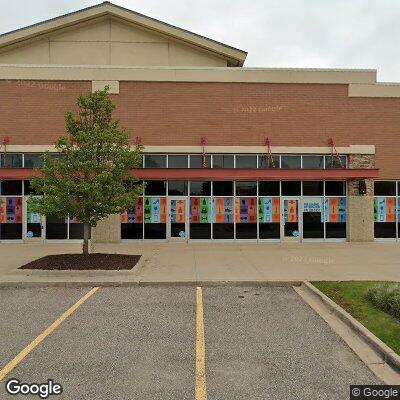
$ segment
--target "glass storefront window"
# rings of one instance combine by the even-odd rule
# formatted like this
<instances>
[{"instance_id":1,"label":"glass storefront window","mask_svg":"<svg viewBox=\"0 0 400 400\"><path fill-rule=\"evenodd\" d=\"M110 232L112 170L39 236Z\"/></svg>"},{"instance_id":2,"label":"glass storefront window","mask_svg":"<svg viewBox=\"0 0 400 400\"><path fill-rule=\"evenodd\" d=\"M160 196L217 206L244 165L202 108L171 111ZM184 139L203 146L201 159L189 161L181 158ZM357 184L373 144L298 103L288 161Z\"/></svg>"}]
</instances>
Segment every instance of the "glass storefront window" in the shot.
<instances>
[{"instance_id":1,"label":"glass storefront window","mask_svg":"<svg viewBox=\"0 0 400 400\"><path fill-rule=\"evenodd\" d=\"M346 195L346 182L344 181L325 181L325 195L328 196L342 196Z\"/></svg>"},{"instance_id":2,"label":"glass storefront window","mask_svg":"<svg viewBox=\"0 0 400 400\"><path fill-rule=\"evenodd\" d=\"M187 181L169 181L168 184L168 194L171 196L187 196L188 190L187 185Z\"/></svg>"},{"instance_id":3,"label":"glass storefront window","mask_svg":"<svg viewBox=\"0 0 400 400\"><path fill-rule=\"evenodd\" d=\"M374 238L396 238L396 197L374 197Z\"/></svg>"},{"instance_id":4,"label":"glass storefront window","mask_svg":"<svg viewBox=\"0 0 400 400\"><path fill-rule=\"evenodd\" d=\"M323 202L323 197L303 197L302 201L303 211L302 218L303 216L303 239L316 239L324 237ZM312 193L315 190L311 190ZM303 182L303 184L307 182ZM303 188L304 191L304 185Z\"/></svg>"},{"instance_id":5,"label":"glass storefront window","mask_svg":"<svg viewBox=\"0 0 400 400\"><path fill-rule=\"evenodd\" d=\"M166 239L167 205L167 201L166 197L144 197L144 239Z\"/></svg>"},{"instance_id":6,"label":"glass storefront window","mask_svg":"<svg viewBox=\"0 0 400 400\"><path fill-rule=\"evenodd\" d=\"M259 189L258 187L259 192L258 192L260 196L279 196L280 194L280 182L278 181L259 181Z\"/></svg>"},{"instance_id":7,"label":"glass storefront window","mask_svg":"<svg viewBox=\"0 0 400 400\"><path fill-rule=\"evenodd\" d=\"M301 156L284 155L282 156L281 157L281 168L294 169L300 169L301 167Z\"/></svg>"},{"instance_id":8,"label":"glass storefront window","mask_svg":"<svg viewBox=\"0 0 400 400\"><path fill-rule=\"evenodd\" d=\"M15 240L22 239L22 218L23 214L22 199L21 197L0 197L0 240Z\"/></svg>"},{"instance_id":9,"label":"glass storefront window","mask_svg":"<svg viewBox=\"0 0 400 400\"><path fill-rule=\"evenodd\" d=\"M186 155L168 155L168 168L188 168L188 156Z\"/></svg>"},{"instance_id":10,"label":"glass storefront window","mask_svg":"<svg viewBox=\"0 0 400 400\"><path fill-rule=\"evenodd\" d=\"M234 156L232 155L213 155L212 158L212 167L215 168L234 168Z\"/></svg>"},{"instance_id":11,"label":"glass storefront window","mask_svg":"<svg viewBox=\"0 0 400 400\"><path fill-rule=\"evenodd\" d=\"M42 154L27 153L25 154L24 155L24 167L27 168L41 168L43 165Z\"/></svg>"},{"instance_id":12,"label":"glass storefront window","mask_svg":"<svg viewBox=\"0 0 400 400\"><path fill-rule=\"evenodd\" d=\"M209 181L190 181L190 195L199 196L207 196L211 195L211 182Z\"/></svg>"},{"instance_id":13,"label":"glass storefront window","mask_svg":"<svg viewBox=\"0 0 400 400\"><path fill-rule=\"evenodd\" d=\"M347 214L346 197L330 197L324 199L324 215L326 235L326 239L339 239L346 238L346 226Z\"/></svg>"},{"instance_id":14,"label":"glass storefront window","mask_svg":"<svg viewBox=\"0 0 400 400\"><path fill-rule=\"evenodd\" d=\"M211 239L211 198L207 197L191 197L190 200L190 215L189 219L190 225L190 239Z\"/></svg>"},{"instance_id":15,"label":"glass storefront window","mask_svg":"<svg viewBox=\"0 0 400 400\"><path fill-rule=\"evenodd\" d=\"M22 195L22 181L12 180L4 180L0 182L0 194L3 195L7 196L14 195Z\"/></svg>"},{"instance_id":16,"label":"glass storefront window","mask_svg":"<svg viewBox=\"0 0 400 400\"><path fill-rule=\"evenodd\" d=\"M144 213L143 202L143 198L139 198L134 206L128 210L125 210L121 215L121 239L143 239L143 217Z\"/></svg>"},{"instance_id":17,"label":"glass storefront window","mask_svg":"<svg viewBox=\"0 0 400 400\"><path fill-rule=\"evenodd\" d=\"M205 155L205 157L202 155L190 155L190 168L211 168L211 156L209 155Z\"/></svg>"},{"instance_id":18,"label":"glass storefront window","mask_svg":"<svg viewBox=\"0 0 400 400\"><path fill-rule=\"evenodd\" d=\"M258 197L258 209L259 231L259 239L280 239L280 197Z\"/></svg>"},{"instance_id":19,"label":"glass storefront window","mask_svg":"<svg viewBox=\"0 0 400 400\"><path fill-rule=\"evenodd\" d=\"M324 167L324 158L323 156L305 155L303 156L302 157L302 168L307 169L323 169Z\"/></svg>"},{"instance_id":20,"label":"glass storefront window","mask_svg":"<svg viewBox=\"0 0 400 400\"><path fill-rule=\"evenodd\" d=\"M330 156L325 156L325 168L328 169L333 169L346 168L347 166L347 157L345 156L333 156L333 158L330 154Z\"/></svg>"},{"instance_id":21,"label":"glass storefront window","mask_svg":"<svg viewBox=\"0 0 400 400\"><path fill-rule=\"evenodd\" d=\"M282 188L282 196L300 196L301 194L301 181L283 181L281 182Z\"/></svg>"},{"instance_id":22,"label":"glass storefront window","mask_svg":"<svg viewBox=\"0 0 400 400\"><path fill-rule=\"evenodd\" d=\"M147 168L166 168L167 163L167 159L166 155L155 155L145 154L144 157L144 167Z\"/></svg>"},{"instance_id":23,"label":"glass storefront window","mask_svg":"<svg viewBox=\"0 0 400 400\"><path fill-rule=\"evenodd\" d=\"M213 208L213 239L234 239L234 221L233 217L234 209L233 197L216 197L212 199Z\"/></svg>"},{"instance_id":24,"label":"glass storefront window","mask_svg":"<svg viewBox=\"0 0 400 400\"><path fill-rule=\"evenodd\" d=\"M146 181L145 192L146 195L166 195L166 181Z\"/></svg>"},{"instance_id":25,"label":"glass storefront window","mask_svg":"<svg viewBox=\"0 0 400 400\"><path fill-rule=\"evenodd\" d=\"M236 181L236 195L239 196L252 196L257 195L257 181Z\"/></svg>"},{"instance_id":26,"label":"glass storefront window","mask_svg":"<svg viewBox=\"0 0 400 400\"><path fill-rule=\"evenodd\" d=\"M322 196L323 194L323 181L303 181L303 196Z\"/></svg>"},{"instance_id":27,"label":"glass storefront window","mask_svg":"<svg viewBox=\"0 0 400 400\"><path fill-rule=\"evenodd\" d=\"M66 218L61 218L54 216L46 216L46 239L56 239L60 240L69 238L68 237L68 225L66 221Z\"/></svg>"},{"instance_id":28,"label":"glass storefront window","mask_svg":"<svg viewBox=\"0 0 400 400\"><path fill-rule=\"evenodd\" d=\"M257 239L257 197L236 197L235 202L235 210L236 232L236 239Z\"/></svg>"},{"instance_id":29,"label":"glass storefront window","mask_svg":"<svg viewBox=\"0 0 400 400\"><path fill-rule=\"evenodd\" d=\"M257 156L255 155L237 155L236 158L236 168L257 168Z\"/></svg>"},{"instance_id":30,"label":"glass storefront window","mask_svg":"<svg viewBox=\"0 0 400 400\"><path fill-rule=\"evenodd\" d=\"M375 196L395 196L396 194L396 182L394 181L375 181L374 184L374 192Z\"/></svg>"},{"instance_id":31,"label":"glass storefront window","mask_svg":"<svg viewBox=\"0 0 400 400\"><path fill-rule=\"evenodd\" d=\"M232 196L233 194L233 181L214 181L213 184L213 195L216 196Z\"/></svg>"},{"instance_id":32,"label":"glass storefront window","mask_svg":"<svg viewBox=\"0 0 400 400\"><path fill-rule=\"evenodd\" d=\"M271 157L267 155L259 155L258 158L258 168L280 168L280 157L275 155Z\"/></svg>"},{"instance_id":33,"label":"glass storefront window","mask_svg":"<svg viewBox=\"0 0 400 400\"><path fill-rule=\"evenodd\" d=\"M16 153L2 153L4 154L0 154L0 167L5 168L21 168L23 165L22 158L22 154Z\"/></svg>"}]
</instances>

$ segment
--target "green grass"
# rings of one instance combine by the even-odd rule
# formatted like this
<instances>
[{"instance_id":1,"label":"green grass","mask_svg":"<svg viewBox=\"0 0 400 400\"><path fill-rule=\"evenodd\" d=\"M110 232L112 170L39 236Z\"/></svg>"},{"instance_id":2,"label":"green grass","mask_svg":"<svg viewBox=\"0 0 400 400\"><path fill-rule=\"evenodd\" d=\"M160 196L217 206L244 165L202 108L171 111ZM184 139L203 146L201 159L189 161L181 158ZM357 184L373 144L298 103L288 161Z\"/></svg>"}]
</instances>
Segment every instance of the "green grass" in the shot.
<instances>
[{"instance_id":1,"label":"green grass","mask_svg":"<svg viewBox=\"0 0 400 400\"><path fill-rule=\"evenodd\" d=\"M381 310L376 307L366 298L366 294L369 288L370 288L382 282L369 282L359 281L339 282L312 282L312 284L343 308L386 344L393 349L396 353L400 355L400 320Z\"/></svg>"}]
</instances>

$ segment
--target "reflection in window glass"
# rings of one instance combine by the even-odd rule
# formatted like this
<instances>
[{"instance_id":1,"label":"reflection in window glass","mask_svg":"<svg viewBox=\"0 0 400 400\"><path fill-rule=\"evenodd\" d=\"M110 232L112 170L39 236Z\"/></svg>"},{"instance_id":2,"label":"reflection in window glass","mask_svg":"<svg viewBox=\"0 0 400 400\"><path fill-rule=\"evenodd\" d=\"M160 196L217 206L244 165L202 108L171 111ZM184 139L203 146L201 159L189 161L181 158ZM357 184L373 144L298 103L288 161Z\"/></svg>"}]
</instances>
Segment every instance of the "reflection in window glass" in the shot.
<instances>
[{"instance_id":1,"label":"reflection in window glass","mask_svg":"<svg viewBox=\"0 0 400 400\"><path fill-rule=\"evenodd\" d=\"M199 195L207 196L211 195L211 182L209 181L190 181L190 195L198 196Z\"/></svg>"},{"instance_id":2,"label":"reflection in window glass","mask_svg":"<svg viewBox=\"0 0 400 400\"><path fill-rule=\"evenodd\" d=\"M24 154L24 167L27 168L41 168L43 165L42 154L31 154L28 153Z\"/></svg>"},{"instance_id":3,"label":"reflection in window glass","mask_svg":"<svg viewBox=\"0 0 400 400\"><path fill-rule=\"evenodd\" d=\"M323 156L305 155L302 159L302 168L307 169L323 169L324 167L324 158Z\"/></svg>"},{"instance_id":4,"label":"reflection in window glass","mask_svg":"<svg viewBox=\"0 0 400 400\"><path fill-rule=\"evenodd\" d=\"M187 181L168 181L168 194L171 196L187 196L188 191L187 188Z\"/></svg>"},{"instance_id":5,"label":"reflection in window glass","mask_svg":"<svg viewBox=\"0 0 400 400\"><path fill-rule=\"evenodd\" d=\"M236 158L236 168L257 168L257 156L255 155L237 155Z\"/></svg>"},{"instance_id":6,"label":"reflection in window glass","mask_svg":"<svg viewBox=\"0 0 400 400\"><path fill-rule=\"evenodd\" d=\"M325 156L325 168L329 169L333 169L346 168L347 166L347 157L345 156L339 156L339 157L334 155L333 157L331 156Z\"/></svg>"},{"instance_id":7,"label":"reflection in window glass","mask_svg":"<svg viewBox=\"0 0 400 400\"><path fill-rule=\"evenodd\" d=\"M259 155L258 158L258 168L280 168L280 157L278 156L272 156L272 159L270 156L266 155Z\"/></svg>"},{"instance_id":8,"label":"reflection in window glass","mask_svg":"<svg viewBox=\"0 0 400 400\"><path fill-rule=\"evenodd\" d=\"M166 168L166 165L167 159L166 155L151 155L148 154L144 155L145 168Z\"/></svg>"},{"instance_id":9,"label":"reflection in window glass","mask_svg":"<svg viewBox=\"0 0 400 400\"><path fill-rule=\"evenodd\" d=\"M211 156L209 155L204 155L206 156L200 155L190 155L190 168L211 168Z\"/></svg>"},{"instance_id":10,"label":"reflection in window glass","mask_svg":"<svg viewBox=\"0 0 400 400\"><path fill-rule=\"evenodd\" d=\"M281 168L293 169L297 169L301 168L301 156L294 156L285 155L281 156Z\"/></svg>"},{"instance_id":11,"label":"reflection in window glass","mask_svg":"<svg viewBox=\"0 0 400 400\"><path fill-rule=\"evenodd\" d=\"M4 154L0 154L0 166L6 168L18 168L22 167L22 154L16 153L8 153Z\"/></svg>"},{"instance_id":12,"label":"reflection in window glass","mask_svg":"<svg viewBox=\"0 0 400 400\"><path fill-rule=\"evenodd\" d=\"M234 168L234 156L232 155L213 155L212 160L212 167L215 168Z\"/></svg>"},{"instance_id":13,"label":"reflection in window glass","mask_svg":"<svg viewBox=\"0 0 400 400\"><path fill-rule=\"evenodd\" d=\"M257 181L236 181L236 195L239 196L253 196L257 194Z\"/></svg>"},{"instance_id":14,"label":"reflection in window glass","mask_svg":"<svg viewBox=\"0 0 400 400\"><path fill-rule=\"evenodd\" d=\"M168 158L168 168L188 168L188 156L186 155L169 155Z\"/></svg>"}]
</instances>

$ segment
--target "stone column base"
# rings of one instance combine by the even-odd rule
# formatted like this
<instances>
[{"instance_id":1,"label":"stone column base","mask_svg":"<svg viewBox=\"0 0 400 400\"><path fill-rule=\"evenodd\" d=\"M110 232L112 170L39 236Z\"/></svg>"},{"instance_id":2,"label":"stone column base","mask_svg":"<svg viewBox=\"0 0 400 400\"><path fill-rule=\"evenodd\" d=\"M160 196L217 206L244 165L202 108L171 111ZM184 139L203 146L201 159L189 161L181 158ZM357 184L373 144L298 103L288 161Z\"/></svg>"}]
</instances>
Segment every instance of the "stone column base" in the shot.
<instances>
[{"instance_id":1,"label":"stone column base","mask_svg":"<svg viewBox=\"0 0 400 400\"><path fill-rule=\"evenodd\" d=\"M366 242L374 240L374 196L348 196L348 220L347 237L350 242Z\"/></svg>"}]
</instances>

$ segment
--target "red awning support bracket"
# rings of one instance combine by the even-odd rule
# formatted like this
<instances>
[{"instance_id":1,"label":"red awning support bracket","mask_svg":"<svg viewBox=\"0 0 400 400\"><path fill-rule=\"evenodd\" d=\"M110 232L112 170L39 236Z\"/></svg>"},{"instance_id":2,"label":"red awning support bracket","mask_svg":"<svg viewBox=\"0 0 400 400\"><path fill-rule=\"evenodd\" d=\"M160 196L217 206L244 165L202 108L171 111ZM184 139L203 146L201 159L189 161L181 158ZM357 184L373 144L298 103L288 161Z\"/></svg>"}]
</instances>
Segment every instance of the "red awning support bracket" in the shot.
<instances>
[{"instance_id":1,"label":"red awning support bracket","mask_svg":"<svg viewBox=\"0 0 400 400\"><path fill-rule=\"evenodd\" d=\"M206 148L207 143L207 139L206 137L202 137L201 139L202 153L202 166L203 168L207 168Z\"/></svg>"},{"instance_id":2,"label":"red awning support bracket","mask_svg":"<svg viewBox=\"0 0 400 400\"><path fill-rule=\"evenodd\" d=\"M265 140L265 145L267 148L267 156L272 166L272 168L274 168L276 167L274 161L272 154L270 142L270 139L267 137Z\"/></svg>"},{"instance_id":3,"label":"red awning support bracket","mask_svg":"<svg viewBox=\"0 0 400 400\"><path fill-rule=\"evenodd\" d=\"M333 165L333 161L334 157L337 159L341 168L345 168L345 166L343 164L339 154L334 143L333 138L329 138L328 140L328 144L331 148L331 161Z\"/></svg>"}]
</instances>

